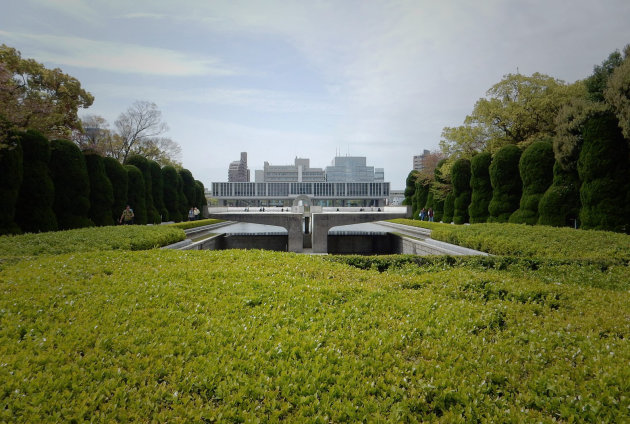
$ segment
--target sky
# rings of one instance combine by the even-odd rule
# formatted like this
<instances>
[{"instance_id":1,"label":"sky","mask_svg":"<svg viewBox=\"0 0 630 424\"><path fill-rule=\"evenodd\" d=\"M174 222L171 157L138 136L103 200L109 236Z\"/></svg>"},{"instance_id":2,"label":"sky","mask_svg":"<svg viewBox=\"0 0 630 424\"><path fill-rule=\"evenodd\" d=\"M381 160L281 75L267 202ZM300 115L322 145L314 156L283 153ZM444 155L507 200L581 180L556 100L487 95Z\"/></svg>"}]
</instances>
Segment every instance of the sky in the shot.
<instances>
[{"instance_id":1,"label":"sky","mask_svg":"<svg viewBox=\"0 0 630 424\"><path fill-rule=\"evenodd\" d=\"M279 0L175 0L4 0L0 20L0 41L50 68L59 68L76 78L96 98L91 108L79 111L80 116L99 115L111 124L137 100L155 102L170 130L165 135L181 145L183 166L207 187L214 181L226 181L229 163L240 159L240 152L247 152L251 175L266 162L275 165L293 164L295 157L310 158L312 167L328 167L336 155L365 156L369 166L383 168L392 189L403 189L415 155L438 148L442 128L461 125L478 100L506 74L540 72L570 83L586 77L612 52L630 43L630 0L429 0Z\"/></svg>"}]
</instances>

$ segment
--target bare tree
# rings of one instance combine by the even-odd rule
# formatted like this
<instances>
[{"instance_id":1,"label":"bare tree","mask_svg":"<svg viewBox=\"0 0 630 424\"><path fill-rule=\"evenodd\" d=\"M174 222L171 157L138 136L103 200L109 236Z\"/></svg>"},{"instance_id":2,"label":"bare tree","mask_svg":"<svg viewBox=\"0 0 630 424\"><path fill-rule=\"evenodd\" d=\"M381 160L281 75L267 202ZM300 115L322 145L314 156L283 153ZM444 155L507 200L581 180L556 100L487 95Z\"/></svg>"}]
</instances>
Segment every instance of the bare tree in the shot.
<instances>
[{"instance_id":1,"label":"bare tree","mask_svg":"<svg viewBox=\"0 0 630 424\"><path fill-rule=\"evenodd\" d=\"M144 142L157 137L167 131L168 127L166 123L162 122L162 116L155 103L144 101L136 101L126 112L121 114L115 122L115 126L117 130L117 134L120 138L121 148L116 157L121 163L125 162L130 153L141 151L141 146Z\"/></svg>"}]
</instances>

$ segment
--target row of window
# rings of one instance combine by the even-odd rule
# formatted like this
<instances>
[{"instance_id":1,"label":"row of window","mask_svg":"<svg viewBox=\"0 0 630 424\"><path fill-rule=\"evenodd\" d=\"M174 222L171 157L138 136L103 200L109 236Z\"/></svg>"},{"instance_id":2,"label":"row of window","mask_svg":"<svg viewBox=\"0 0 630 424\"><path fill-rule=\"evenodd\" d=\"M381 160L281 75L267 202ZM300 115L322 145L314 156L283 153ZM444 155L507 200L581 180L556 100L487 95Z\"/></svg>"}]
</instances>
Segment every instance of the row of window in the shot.
<instances>
[{"instance_id":1,"label":"row of window","mask_svg":"<svg viewBox=\"0 0 630 424\"><path fill-rule=\"evenodd\" d=\"M326 183L322 182L306 183L264 183L242 182L212 182L213 192L214 197L287 197L291 195L308 195L316 197L384 197L389 195L389 183L374 182L368 183L364 182L350 183Z\"/></svg>"}]
</instances>

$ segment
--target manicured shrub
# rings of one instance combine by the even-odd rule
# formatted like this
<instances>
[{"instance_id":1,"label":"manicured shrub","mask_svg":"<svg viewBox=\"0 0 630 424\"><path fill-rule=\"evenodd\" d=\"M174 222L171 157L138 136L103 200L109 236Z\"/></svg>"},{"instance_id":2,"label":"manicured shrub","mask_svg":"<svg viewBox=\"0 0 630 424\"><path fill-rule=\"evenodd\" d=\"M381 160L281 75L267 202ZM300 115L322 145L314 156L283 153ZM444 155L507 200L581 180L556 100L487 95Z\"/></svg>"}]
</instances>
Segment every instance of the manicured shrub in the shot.
<instances>
[{"instance_id":1,"label":"manicured shrub","mask_svg":"<svg viewBox=\"0 0 630 424\"><path fill-rule=\"evenodd\" d=\"M153 198L154 205L156 209L160 215L160 221L169 221L168 210L165 208L163 194L163 179L160 165L154 161L149 161L150 168L151 172L152 186Z\"/></svg>"},{"instance_id":2,"label":"manicured shrub","mask_svg":"<svg viewBox=\"0 0 630 424\"><path fill-rule=\"evenodd\" d=\"M9 132L5 139L0 139L0 235L5 234L13 234L21 232L15 221L16 206L23 178L23 153L19 137L15 134Z\"/></svg>"},{"instance_id":3,"label":"manicured shrub","mask_svg":"<svg viewBox=\"0 0 630 424\"><path fill-rule=\"evenodd\" d=\"M49 164L51 153L49 141L39 132L32 130L20 134L24 158L23 166L24 176L17 202L17 211L15 219L22 231L31 233L51 231L57 230L57 220L53 208L55 193L54 185L49 172Z\"/></svg>"},{"instance_id":4,"label":"manicured shrub","mask_svg":"<svg viewBox=\"0 0 630 424\"><path fill-rule=\"evenodd\" d=\"M489 216L488 207L490 201L492 197L492 186L490 180L489 167L493 158L489 152L484 152L474 156L471 161L471 179L470 183L471 189L471 201L468 210L471 223L481 223L486 222Z\"/></svg>"},{"instance_id":5,"label":"manicured shrub","mask_svg":"<svg viewBox=\"0 0 630 424\"><path fill-rule=\"evenodd\" d=\"M201 211L199 212L203 212L205 206L207 206L207 200L205 194L205 188L202 182L198 180L195 180L196 194L196 204L195 206Z\"/></svg>"},{"instance_id":6,"label":"manicured shrub","mask_svg":"<svg viewBox=\"0 0 630 424\"><path fill-rule=\"evenodd\" d=\"M67 140L51 140L51 159L49 165L50 172L55 188L55 197L53 207L57 218L58 228L62 230L92 226L93 222L89 218L90 202L89 198L90 194L89 179L84 155L75 144Z\"/></svg>"},{"instance_id":7,"label":"manicured shrub","mask_svg":"<svg viewBox=\"0 0 630 424\"><path fill-rule=\"evenodd\" d=\"M615 116L610 113L600 113L589 119L584 126L583 136L584 140L578 163L578 170L581 181L580 195L582 207L580 213L581 227L587 229L595 229L617 231L630 231L630 213L626 200L629 188L628 173L628 143L624 139Z\"/></svg>"},{"instance_id":8,"label":"manicured shrub","mask_svg":"<svg viewBox=\"0 0 630 424\"><path fill-rule=\"evenodd\" d=\"M471 164L469 160L463 158L458 160L453 164L452 171L452 179L454 202L453 222L456 224L463 224L469 221L468 210L471 199L471 190L470 186L471 172Z\"/></svg>"},{"instance_id":9,"label":"manicured shrub","mask_svg":"<svg viewBox=\"0 0 630 424\"><path fill-rule=\"evenodd\" d=\"M125 208L127 203L128 175L124 167L116 159L109 157L105 157L103 160L104 167L107 175L112 185L113 193L112 218L114 222L118 222L122 212Z\"/></svg>"},{"instance_id":10,"label":"manicured shrub","mask_svg":"<svg viewBox=\"0 0 630 424\"><path fill-rule=\"evenodd\" d=\"M448 186L448 182L443 178L442 170L442 166L446 163L446 159L443 159L438 162L434 171L434 180L432 184L430 189L433 194L434 221L439 222L443 220L444 208L444 204L446 195L443 189Z\"/></svg>"},{"instance_id":11,"label":"manicured shrub","mask_svg":"<svg viewBox=\"0 0 630 424\"><path fill-rule=\"evenodd\" d=\"M445 223L449 223L453 222L455 196L454 196L453 192L449 192L444 201L444 205L443 214L441 221Z\"/></svg>"},{"instance_id":12,"label":"manicured shrub","mask_svg":"<svg viewBox=\"0 0 630 424\"><path fill-rule=\"evenodd\" d=\"M181 205L182 207L182 213L184 217L186 217L191 206L194 206L196 203L196 190L195 181L192 174L189 170L185 169L180 169L178 172L182 180L182 188L185 198L181 200L185 203Z\"/></svg>"},{"instance_id":13,"label":"manicured shrub","mask_svg":"<svg viewBox=\"0 0 630 424\"><path fill-rule=\"evenodd\" d=\"M420 213L426 203L427 198L429 189L427 184L417 180L415 187L413 204L417 208L413 212L414 219L420 219Z\"/></svg>"},{"instance_id":14,"label":"manicured shrub","mask_svg":"<svg viewBox=\"0 0 630 424\"><path fill-rule=\"evenodd\" d=\"M405 198L402 205L412 205L414 193L415 193L415 183L418 175L418 171L412 169L408 175L406 179L406 184L404 194Z\"/></svg>"},{"instance_id":15,"label":"manicured shrub","mask_svg":"<svg viewBox=\"0 0 630 424\"><path fill-rule=\"evenodd\" d=\"M163 178L163 193L164 203L167 210L170 221L178 222L182 221L182 216L179 201L179 176L175 168L171 166L164 166L161 170Z\"/></svg>"},{"instance_id":16,"label":"manicured shrub","mask_svg":"<svg viewBox=\"0 0 630 424\"><path fill-rule=\"evenodd\" d=\"M96 226L101 226L114 225L113 213L112 209L114 201L113 189L112 184L107 175L102 157L98 153L92 152L84 152L90 183L90 205L89 216Z\"/></svg>"},{"instance_id":17,"label":"manicured shrub","mask_svg":"<svg viewBox=\"0 0 630 424\"><path fill-rule=\"evenodd\" d=\"M493 189L493 195L488 207L489 215L488 222L507 222L511 214L518 208L522 190L522 183L519 172L519 162L522 151L515 145L507 145L497 151L489 168L491 182Z\"/></svg>"},{"instance_id":18,"label":"manicured shrub","mask_svg":"<svg viewBox=\"0 0 630 424\"><path fill-rule=\"evenodd\" d=\"M432 190L431 192L431 186L429 186L426 204L425 205L425 209L427 210L434 207L434 194Z\"/></svg>"},{"instance_id":19,"label":"manicured shrub","mask_svg":"<svg viewBox=\"0 0 630 424\"><path fill-rule=\"evenodd\" d=\"M184 184L183 179L181 175L178 170L177 177L177 193L178 205L182 220L187 220L188 212L190 207L189 202L184 192Z\"/></svg>"},{"instance_id":20,"label":"manicured shrub","mask_svg":"<svg viewBox=\"0 0 630 424\"><path fill-rule=\"evenodd\" d=\"M530 225L534 225L538 222L539 214L539 203L544 194L551 184L553 179L553 168L555 161L552 143L548 141L539 141L530 145L523 153L519 162L519 169L521 178L523 185L519 209L510 216L509 223L524 223Z\"/></svg>"},{"instance_id":21,"label":"manicured shrub","mask_svg":"<svg viewBox=\"0 0 630 424\"><path fill-rule=\"evenodd\" d=\"M147 214L147 222L159 224L161 222L160 215L154 204L152 182L152 175L150 163L145 157L138 155L133 155L128 157L125 164L136 166L142 173L145 187L145 202Z\"/></svg>"},{"instance_id":22,"label":"manicured shrub","mask_svg":"<svg viewBox=\"0 0 630 424\"><path fill-rule=\"evenodd\" d=\"M128 181L127 202L134 211L134 223L137 224L143 225L147 224L147 212L145 200L146 189L145 188L143 175L139 168L133 165L124 165L128 175Z\"/></svg>"},{"instance_id":23,"label":"manicured shrub","mask_svg":"<svg viewBox=\"0 0 630 424\"><path fill-rule=\"evenodd\" d=\"M580 183L578 174L576 170L567 170L563 169L559 162L555 162L553 169L553 180L552 184L546 191L540 200L538 209L539 213L538 224L558 227L565 226L574 226L579 214L580 206L580 198L579 193Z\"/></svg>"}]
</instances>

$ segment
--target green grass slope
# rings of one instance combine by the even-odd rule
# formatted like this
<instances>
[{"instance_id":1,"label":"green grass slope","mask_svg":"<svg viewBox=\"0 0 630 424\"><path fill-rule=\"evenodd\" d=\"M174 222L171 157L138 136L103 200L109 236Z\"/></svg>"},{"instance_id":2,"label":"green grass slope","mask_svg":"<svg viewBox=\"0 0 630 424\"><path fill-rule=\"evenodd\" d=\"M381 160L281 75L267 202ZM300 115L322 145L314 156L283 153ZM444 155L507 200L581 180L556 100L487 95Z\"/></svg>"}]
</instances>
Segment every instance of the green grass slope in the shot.
<instances>
[{"instance_id":1,"label":"green grass slope","mask_svg":"<svg viewBox=\"0 0 630 424\"><path fill-rule=\"evenodd\" d=\"M630 409L630 324L629 273L624 265L570 267L562 271L546 265L536 269L517 262L496 268L487 262L466 263L464 259L433 259L421 265L403 257L391 258L392 266L368 270L314 256L258 251L109 251L43 256L6 264L0 271L0 422L140 421L145 422L427 422L624 422Z\"/></svg>"}]
</instances>

